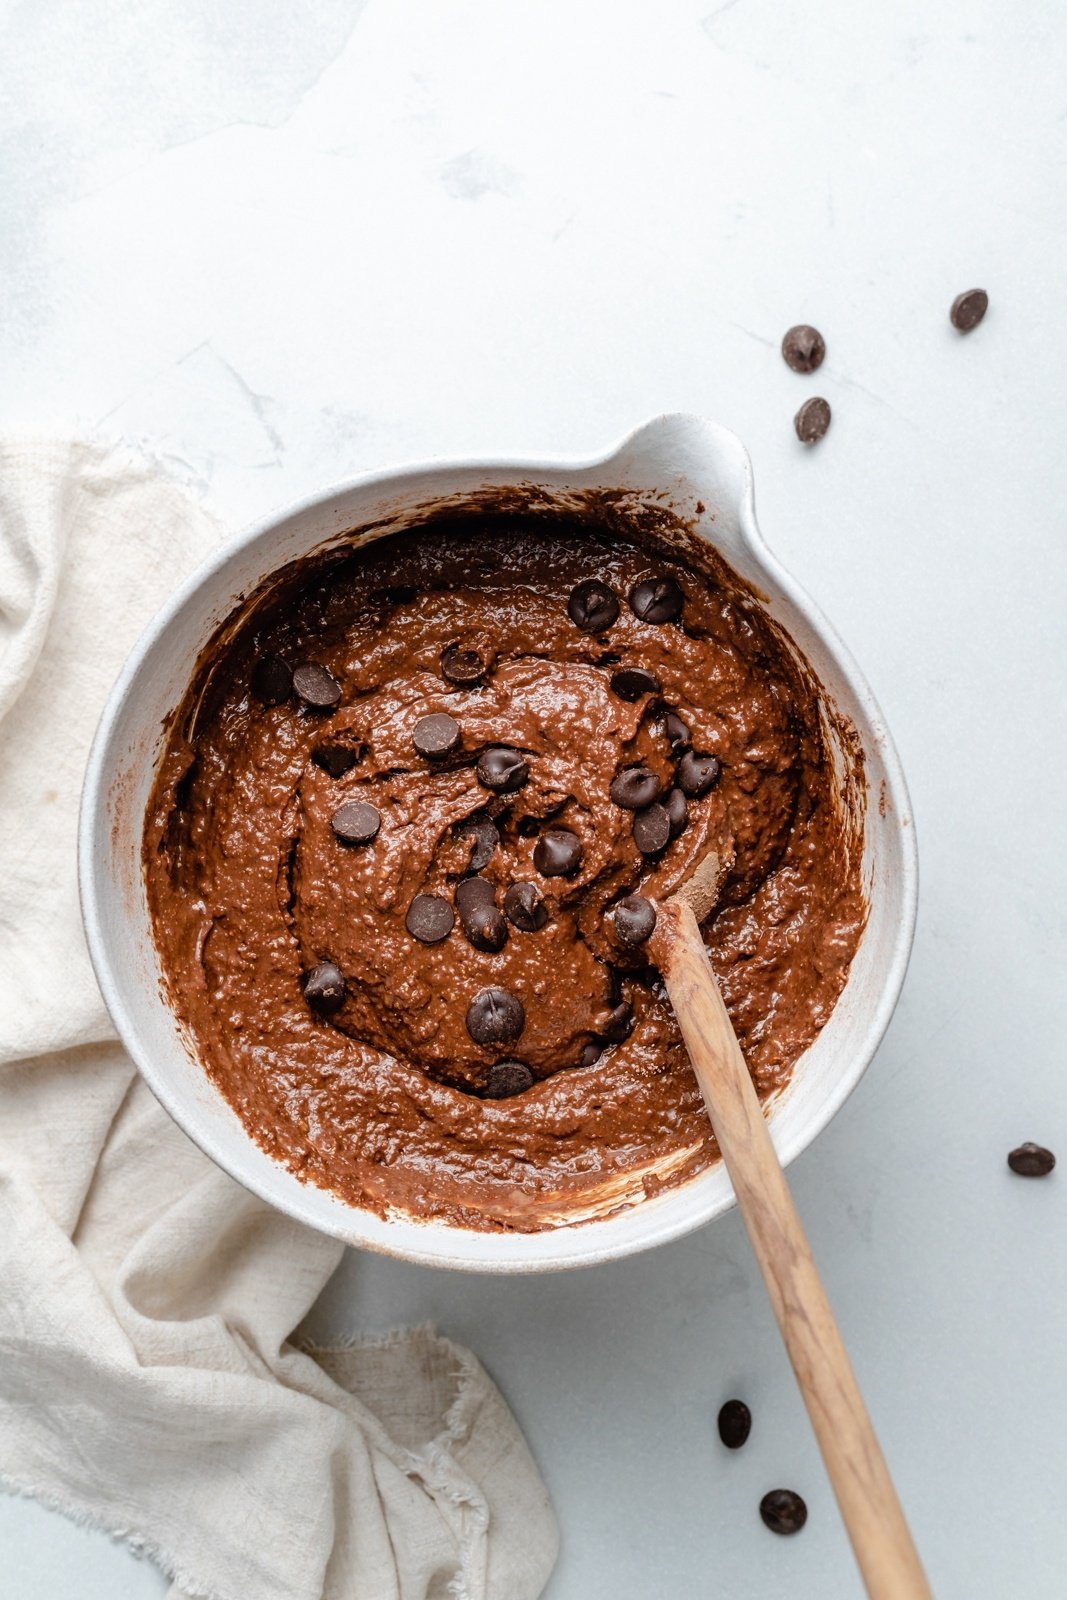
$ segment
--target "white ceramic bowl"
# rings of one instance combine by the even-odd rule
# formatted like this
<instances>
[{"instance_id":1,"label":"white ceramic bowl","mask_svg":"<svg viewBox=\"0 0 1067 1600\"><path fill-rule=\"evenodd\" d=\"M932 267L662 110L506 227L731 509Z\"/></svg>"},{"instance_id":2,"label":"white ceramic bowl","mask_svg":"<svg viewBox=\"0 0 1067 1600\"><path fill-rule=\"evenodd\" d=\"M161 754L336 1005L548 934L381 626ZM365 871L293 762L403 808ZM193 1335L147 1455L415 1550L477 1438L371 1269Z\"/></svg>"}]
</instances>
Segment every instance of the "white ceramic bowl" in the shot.
<instances>
[{"instance_id":1,"label":"white ceramic bowl","mask_svg":"<svg viewBox=\"0 0 1067 1600\"><path fill-rule=\"evenodd\" d=\"M735 1197L722 1163L613 1215L530 1234L478 1232L397 1215L382 1219L300 1180L258 1148L203 1071L163 997L140 866L142 823L166 719L186 689L198 656L216 628L260 581L286 563L369 523L408 516L423 505L492 486L534 484L555 493L603 487L664 494L766 599L767 609L786 629L862 739L868 791L863 872L871 913L847 985L829 1022L798 1064L790 1084L769 1109L771 1129L780 1156L787 1164L830 1122L870 1062L898 998L911 946L917 891L917 859L909 802L899 762L877 705L846 650L816 608L771 555L756 525L750 460L736 436L699 418L675 414L652 420L605 457L590 461L433 464L361 477L252 527L219 550L160 611L132 653L110 697L88 762L80 826L80 880L87 937L101 990L120 1035L156 1096L190 1137L230 1175L286 1213L347 1242L427 1264L486 1271L535 1271L578 1266L620 1257L678 1237L730 1208Z\"/></svg>"}]
</instances>

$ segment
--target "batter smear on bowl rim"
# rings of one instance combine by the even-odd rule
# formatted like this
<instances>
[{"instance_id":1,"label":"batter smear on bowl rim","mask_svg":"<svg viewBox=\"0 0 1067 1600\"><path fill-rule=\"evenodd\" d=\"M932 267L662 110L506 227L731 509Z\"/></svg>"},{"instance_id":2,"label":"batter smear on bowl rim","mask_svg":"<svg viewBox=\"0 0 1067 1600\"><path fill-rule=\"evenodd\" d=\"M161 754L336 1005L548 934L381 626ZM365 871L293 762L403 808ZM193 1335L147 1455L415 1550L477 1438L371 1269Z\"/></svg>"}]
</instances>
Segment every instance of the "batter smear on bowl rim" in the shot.
<instances>
[{"instance_id":1,"label":"batter smear on bowl rim","mask_svg":"<svg viewBox=\"0 0 1067 1600\"><path fill-rule=\"evenodd\" d=\"M865 921L858 773L836 774L814 677L736 573L665 512L599 494L579 509L448 508L402 533L310 558L281 573L218 632L171 724L146 819L143 867L167 994L206 1069L256 1142L296 1172L358 1205L479 1227L533 1230L613 1209L702 1169L718 1155L668 1002L645 950L658 899L672 892L713 845L730 865L718 907L704 933L759 1094L780 1090L840 997Z\"/></svg>"}]
</instances>

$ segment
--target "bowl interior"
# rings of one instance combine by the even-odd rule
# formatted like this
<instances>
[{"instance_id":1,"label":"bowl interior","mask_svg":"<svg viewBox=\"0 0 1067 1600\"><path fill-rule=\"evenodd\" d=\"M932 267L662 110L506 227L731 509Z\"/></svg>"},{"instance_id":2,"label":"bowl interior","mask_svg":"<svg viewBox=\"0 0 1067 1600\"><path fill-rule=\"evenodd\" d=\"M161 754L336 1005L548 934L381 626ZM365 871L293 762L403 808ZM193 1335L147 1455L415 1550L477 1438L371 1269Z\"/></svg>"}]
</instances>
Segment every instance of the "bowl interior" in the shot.
<instances>
[{"instance_id":1,"label":"bowl interior","mask_svg":"<svg viewBox=\"0 0 1067 1600\"><path fill-rule=\"evenodd\" d=\"M126 1045L161 1103L204 1151L243 1184L300 1220L352 1243L424 1263L479 1270L526 1271L582 1265L624 1255L680 1235L725 1210L734 1197L722 1164L615 1214L532 1234L484 1233L398 1215L382 1220L298 1179L258 1148L200 1067L164 998L140 867L142 823L165 725L214 629L274 570L368 523L401 526L429 504L499 486L536 485L557 497L598 487L625 488L667 499L758 591L815 671L828 697L853 724L863 745L868 794L863 869L871 913L844 992L833 1015L770 1110L772 1135L784 1161L796 1155L832 1117L865 1069L890 1017L906 967L914 916L916 863L906 791L879 711L841 645L765 547L755 525L749 459L734 436L696 418L661 418L636 433L608 458L587 463L432 466L356 481L247 532L200 569L155 620L126 664L104 715L87 771L81 834L82 895L89 945L106 1003Z\"/></svg>"}]
</instances>

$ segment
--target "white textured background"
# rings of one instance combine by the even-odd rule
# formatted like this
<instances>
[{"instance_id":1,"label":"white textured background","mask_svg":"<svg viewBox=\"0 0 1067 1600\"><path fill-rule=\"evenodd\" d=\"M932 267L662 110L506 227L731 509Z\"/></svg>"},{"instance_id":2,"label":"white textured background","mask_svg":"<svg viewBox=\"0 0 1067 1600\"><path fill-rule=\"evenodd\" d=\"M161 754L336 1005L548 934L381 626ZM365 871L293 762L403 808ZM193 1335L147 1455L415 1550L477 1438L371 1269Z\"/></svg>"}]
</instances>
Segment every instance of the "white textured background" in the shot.
<instances>
[{"instance_id":1,"label":"white textured background","mask_svg":"<svg viewBox=\"0 0 1067 1600\"><path fill-rule=\"evenodd\" d=\"M751 447L766 537L839 626L873 682L900 745L915 801L924 876L918 942L904 998L879 1058L845 1112L792 1170L799 1199L940 1600L1060 1600L1067 1591L1066 1169L1041 1185L1010 1176L1004 1153L1027 1137L1067 1152L1063 1010L1067 401L1064 265L1067 13L1051 0L724 0L5 0L0 9L0 429L96 430L133 436L169 462L233 525L354 471L427 454L594 453L658 409L697 409L735 428ZM560 1512L565 1544L550 1600L845 1600L860 1586L738 1223L733 1217L654 1255L569 1277L522 1281L457 1278L350 1255L315 1317L317 1332L344 1333L430 1317L480 1351L525 1424ZM150 1567L34 1507L0 1498L0 1592L14 1600L146 1600L166 1587ZM821 326L831 353L815 380L790 374L776 352L782 331L799 319ZM775 1539L758 1522L759 1496L780 1483L804 1492L811 1520L796 1540ZM728 1458L714 1435L717 1404L737 1392L756 1413L751 1444ZM817 391L835 408L830 436L807 454L791 435L793 410ZM966 340L948 326L950 299L975 283L991 292L988 320Z\"/></svg>"}]
</instances>

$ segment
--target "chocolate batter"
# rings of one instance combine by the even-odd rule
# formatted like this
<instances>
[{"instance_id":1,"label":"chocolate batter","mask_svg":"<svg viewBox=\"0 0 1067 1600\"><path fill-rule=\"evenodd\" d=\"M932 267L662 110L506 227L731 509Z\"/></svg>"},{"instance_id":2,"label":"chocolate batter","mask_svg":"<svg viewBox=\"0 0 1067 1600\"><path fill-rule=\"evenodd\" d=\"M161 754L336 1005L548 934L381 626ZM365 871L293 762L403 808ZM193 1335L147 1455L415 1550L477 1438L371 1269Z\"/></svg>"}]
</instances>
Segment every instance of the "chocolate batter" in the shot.
<instances>
[{"instance_id":1,"label":"chocolate batter","mask_svg":"<svg viewBox=\"0 0 1067 1600\"><path fill-rule=\"evenodd\" d=\"M779 1089L834 1008L866 919L860 882L861 820L840 795L811 677L737 576L684 529L651 541L641 524L672 519L600 498L581 511L451 510L399 535L309 561L284 573L221 631L174 720L146 818L144 862L154 927L170 997L209 1072L255 1140L303 1176L359 1204L489 1227L533 1229L614 1208L703 1167L718 1154L664 993L645 950L658 899L676 888L713 844L732 865L706 940L759 1094Z\"/></svg>"}]
</instances>

